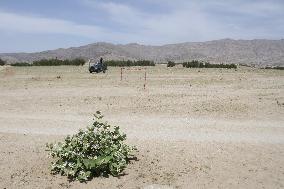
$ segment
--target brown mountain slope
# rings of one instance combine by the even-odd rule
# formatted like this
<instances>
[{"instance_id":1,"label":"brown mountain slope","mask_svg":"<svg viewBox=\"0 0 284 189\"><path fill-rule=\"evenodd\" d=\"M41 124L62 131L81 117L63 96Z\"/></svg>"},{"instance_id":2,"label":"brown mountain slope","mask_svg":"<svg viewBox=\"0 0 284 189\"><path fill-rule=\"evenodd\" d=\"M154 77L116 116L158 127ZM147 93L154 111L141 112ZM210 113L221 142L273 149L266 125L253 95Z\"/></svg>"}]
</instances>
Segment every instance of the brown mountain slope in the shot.
<instances>
[{"instance_id":1,"label":"brown mountain slope","mask_svg":"<svg viewBox=\"0 0 284 189\"><path fill-rule=\"evenodd\" d=\"M129 59L134 60L143 59L148 60L152 60L158 63L161 62L165 62L168 60L172 60L178 62L189 61L195 59L209 61L215 63L237 63L260 66L269 65L284 65L284 40L242 40L222 39L224 40L219 40L204 42L191 42L158 46L149 46L136 44L116 45L108 43L96 43L78 47L73 47L66 49L59 49L46 51L35 53L4 53L0 54L0 57L6 60L10 63L18 61L26 61L30 62L36 60L46 58L52 58L67 59L81 57L86 59L103 57L106 59L114 59L125 60Z\"/></svg>"}]
</instances>

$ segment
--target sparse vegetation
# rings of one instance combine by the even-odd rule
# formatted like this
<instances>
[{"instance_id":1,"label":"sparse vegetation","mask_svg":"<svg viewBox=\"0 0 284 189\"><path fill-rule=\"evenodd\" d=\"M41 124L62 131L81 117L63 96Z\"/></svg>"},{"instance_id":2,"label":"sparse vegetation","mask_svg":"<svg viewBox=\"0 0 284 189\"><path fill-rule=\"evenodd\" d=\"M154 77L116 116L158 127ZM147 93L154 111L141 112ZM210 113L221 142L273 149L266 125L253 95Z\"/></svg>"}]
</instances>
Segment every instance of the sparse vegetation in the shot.
<instances>
[{"instance_id":1,"label":"sparse vegetation","mask_svg":"<svg viewBox=\"0 0 284 189\"><path fill-rule=\"evenodd\" d=\"M77 58L72 60L64 59L66 60L54 59L43 59L38 61L34 61L32 65L35 66L51 66L68 65L73 65L77 66L86 64L85 63L85 60L80 58Z\"/></svg>"},{"instance_id":2,"label":"sparse vegetation","mask_svg":"<svg viewBox=\"0 0 284 189\"><path fill-rule=\"evenodd\" d=\"M237 65L235 64L210 64L209 62L205 62L196 60L192 60L191 62L186 62L182 63L183 67L190 68L219 68L236 69L237 67Z\"/></svg>"},{"instance_id":3,"label":"sparse vegetation","mask_svg":"<svg viewBox=\"0 0 284 189\"><path fill-rule=\"evenodd\" d=\"M73 65L77 66L86 64L85 63L85 60L81 58L77 58L72 60L64 59L66 60L54 59L43 59L36 61L35 61L32 63L22 62L18 62L10 65L15 66L52 66L69 65Z\"/></svg>"},{"instance_id":4,"label":"sparse vegetation","mask_svg":"<svg viewBox=\"0 0 284 189\"><path fill-rule=\"evenodd\" d=\"M21 67L22 66L23 67L28 66L32 66L32 64L25 62L17 62L10 65L13 66L17 66Z\"/></svg>"},{"instance_id":5,"label":"sparse vegetation","mask_svg":"<svg viewBox=\"0 0 284 189\"><path fill-rule=\"evenodd\" d=\"M5 61L0 58L0 66L3 66L7 63Z\"/></svg>"},{"instance_id":6,"label":"sparse vegetation","mask_svg":"<svg viewBox=\"0 0 284 189\"><path fill-rule=\"evenodd\" d=\"M167 66L168 67L174 67L176 65L175 62L171 61L168 61Z\"/></svg>"},{"instance_id":7,"label":"sparse vegetation","mask_svg":"<svg viewBox=\"0 0 284 189\"><path fill-rule=\"evenodd\" d=\"M254 67L254 65L245 64L241 63L240 65L239 63L239 66L250 67Z\"/></svg>"},{"instance_id":8,"label":"sparse vegetation","mask_svg":"<svg viewBox=\"0 0 284 189\"><path fill-rule=\"evenodd\" d=\"M279 66L273 67L268 66L264 68L267 69L271 69L284 70L284 67Z\"/></svg>"},{"instance_id":9,"label":"sparse vegetation","mask_svg":"<svg viewBox=\"0 0 284 189\"><path fill-rule=\"evenodd\" d=\"M52 172L68 176L71 179L75 179L81 181L85 181L95 176L106 176L110 174L114 176L118 176L126 166L129 161L133 157L132 152L136 149L124 143L126 139L126 135L121 133L119 126L113 127L106 122L102 122L103 117L100 112L96 112L95 117L96 119L92 125L72 136L67 136L62 144L61 142L54 144L47 144L47 149L52 157L56 159L56 161L52 163Z\"/></svg>"},{"instance_id":10,"label":"sparse vegetation","mask_svg":"<svg viewBox=\"0 0 284 189\"><path fill-rule=\"evenodd\" d=\"M129 60L125 61L115 60L111 60L103 62L108 66L121 67L138 66L155 66L155 63L153 61L145 60L133 61Z\"/></svg>"}]
</instances>

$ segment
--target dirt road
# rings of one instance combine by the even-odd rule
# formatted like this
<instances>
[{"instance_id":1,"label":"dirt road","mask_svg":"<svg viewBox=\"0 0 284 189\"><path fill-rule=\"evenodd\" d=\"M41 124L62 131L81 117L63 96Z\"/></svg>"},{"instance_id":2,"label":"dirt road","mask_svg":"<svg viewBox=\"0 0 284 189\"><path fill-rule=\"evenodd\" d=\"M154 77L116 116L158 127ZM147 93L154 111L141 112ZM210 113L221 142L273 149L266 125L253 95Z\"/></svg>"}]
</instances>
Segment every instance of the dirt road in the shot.
<instances>
[{"instance_id":1,"label":"dirt road","mask_svg":"<svg viewBox=\"0 0 284 189\"><path fill-rule=\"evenodd\" d=\"M144 76L142 71L126 71L120 82L120 68L110 68L106 74L89 74L86 67L59 66L61 67L10 67L0 71L0 188L141 188L155 184L163 185L175 188L284 188L284 71L274 70L264 70L245 68L241 68L237 70L215 69L184 69L180 67L170 68L159 66L147 69L147 77L146 90L143 89ZM44 150L45 143L61 140L65 135L74 133L92 122L92 114L99 109L105 114L105 119L111 123L119 125L128 137L128 143L135 145L139 148L138 157L139 161L132 162L121 177L96 178L87 183L69 182L66 177L50 175L48 167L51 160L47 158L47 154Z\"/></svg>"}]
</instances>

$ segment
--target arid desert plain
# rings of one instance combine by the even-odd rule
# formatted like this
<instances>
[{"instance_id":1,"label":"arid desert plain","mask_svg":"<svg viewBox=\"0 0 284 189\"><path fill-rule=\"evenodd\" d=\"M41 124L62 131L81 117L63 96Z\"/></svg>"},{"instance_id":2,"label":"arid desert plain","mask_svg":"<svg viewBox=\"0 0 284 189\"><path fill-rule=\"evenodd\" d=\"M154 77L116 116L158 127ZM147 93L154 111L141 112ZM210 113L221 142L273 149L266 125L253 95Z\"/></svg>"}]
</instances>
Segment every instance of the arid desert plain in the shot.
<instances>
[{"instance_id":1,"label":"arid desert plain","mask_svg":"<svg viewBox=\"0 0 284 189\"><path fill-rule=\"evenodd\" d=\"M144 71L124 70L122 81L119 68L110 67L106 73L90 74L86 66L30 67L22 67L0 66L0 188L10 189L15 188L99 188L196 188L284 188L284 72L280 70L270 70L242 67L236 69L192 69L179 66L168 68L162 65L147 68L146 88L144 90ZM49 166L52 160L45 150L45 143L60 141L67 135L75 133L79 128L83 128L92 123L93 115L97 110L101 111L109 123L120 126L127 135L127 143L138 147L137 161L132 161L120 177L99 177L85 183L75 181L69 182L65 176L51 175Z\"/></svg>"}]
</instances>

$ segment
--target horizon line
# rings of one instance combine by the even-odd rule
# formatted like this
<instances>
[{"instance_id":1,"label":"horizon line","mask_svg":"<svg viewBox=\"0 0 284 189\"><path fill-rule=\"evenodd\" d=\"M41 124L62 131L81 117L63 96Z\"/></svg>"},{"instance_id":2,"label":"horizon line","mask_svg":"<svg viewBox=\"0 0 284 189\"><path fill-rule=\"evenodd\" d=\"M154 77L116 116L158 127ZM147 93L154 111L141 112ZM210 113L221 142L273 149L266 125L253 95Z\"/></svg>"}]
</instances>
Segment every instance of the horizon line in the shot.
<instances>
[{"instance_id":1,"label":"horizon line","mask_svg":"<svg viewBox=\"0 0 284 189\"><path fill-rule=\"evenodd\" d=\"M105 44L118 45L116 46L122 45L126 46L127 45L136 45L145 46L156 47L160 47L169 45L173 45L189 43L204 43L216 41L223 41L227 40L234 41L255 41L259 40L276 41L280 41L284 40L284 38L274 39L261 38L247 39L242 39L224 38L220 38L222 39L217 39L202 41L189 41L173 43L167 43L158 45L144 44L136 42L126 43L115 43L103 41L91 42L84 45L76 46L64 47L66 48L61 47L57 48L44 50L40 51L36 51L24 52L25 51L19 52L21 51L15 52L0 52L0 54L23 54L38 53L52 51L64 49L65 50L72 48L77 48L84 47L89 45L100 44Z\"/></svg>"}]
</instances>

